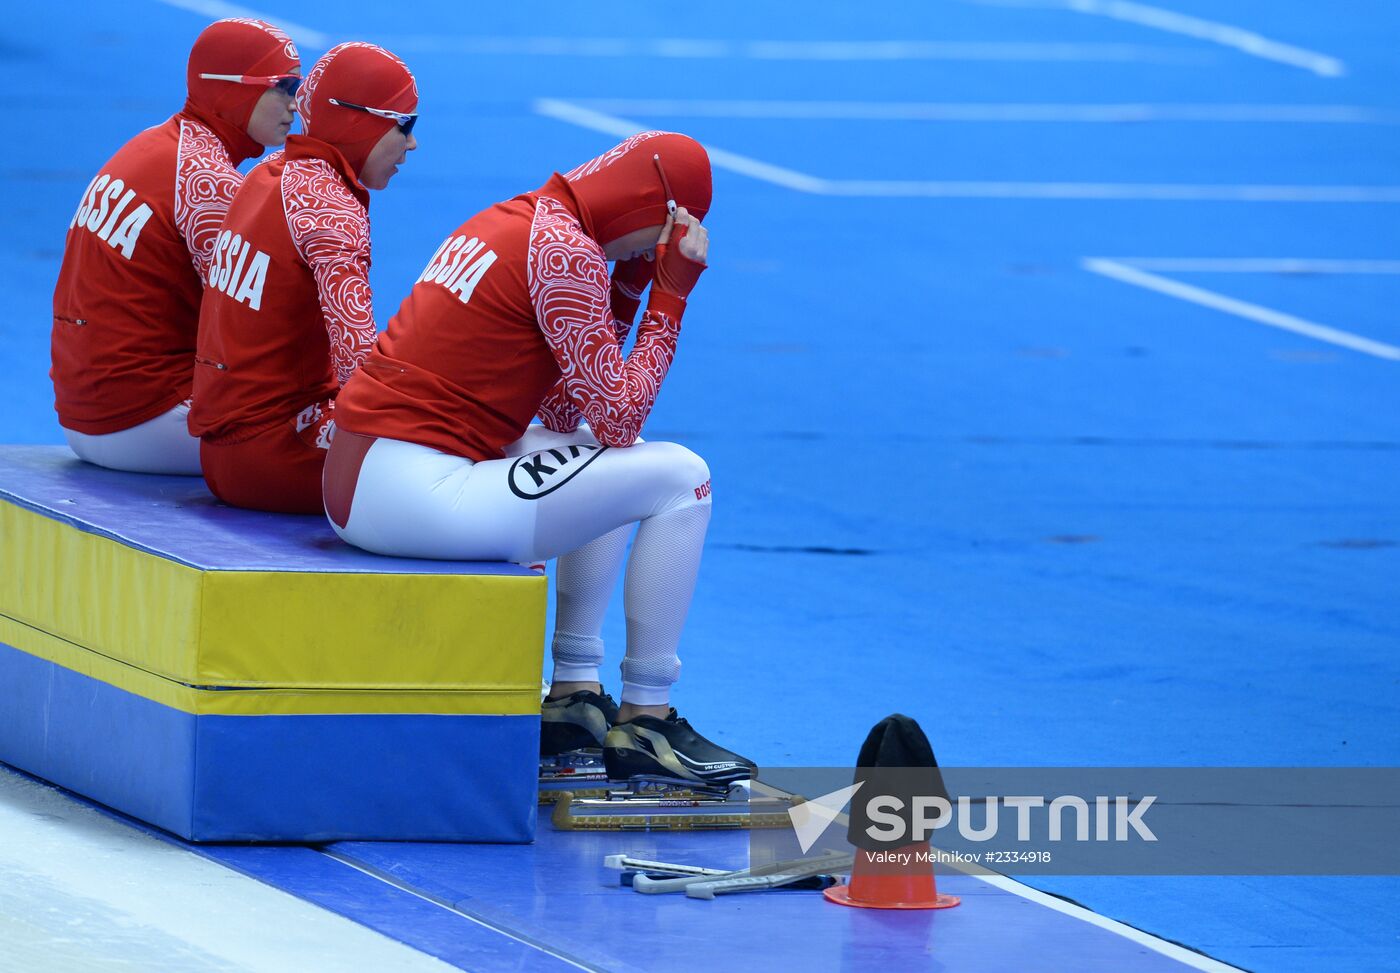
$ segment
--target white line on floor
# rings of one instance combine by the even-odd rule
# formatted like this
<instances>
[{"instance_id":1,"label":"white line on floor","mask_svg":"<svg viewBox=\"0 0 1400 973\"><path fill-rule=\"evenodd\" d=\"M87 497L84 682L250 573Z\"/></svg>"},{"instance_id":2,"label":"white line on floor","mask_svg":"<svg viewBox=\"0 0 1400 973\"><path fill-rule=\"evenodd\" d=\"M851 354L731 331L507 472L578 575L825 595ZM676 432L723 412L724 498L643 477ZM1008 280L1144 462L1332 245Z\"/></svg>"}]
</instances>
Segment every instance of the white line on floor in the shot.
<instances>
[{"instance_id":1,"label":"white line on floor","mask_svg":"<svg viewBox=\"0 0 1400 973\"><path fill-rule=\"evenodd\" d=\"M1354 203L1400 203L1400 186L1367 186L1180 184L993 182L833 180L828 183L827 194L844 196L1027 199L1165 201L1212 202Z\"/></svg>"},{"instance_id":2,"label":"white line on floor","mask_svg":"<svg viewBox=\"0 0 1400 973\"><path fill-rule=\"evenodd\" d=\"M764 162L706 144L713 166L791 189L819 195L853 197L1194 201L1269 202L1400 202L1400 186L1206 185L1174 184L1000 182L959 181L832 180ZM648 126L559 99L537 99L532 105L538 114L621 138L646 130Z\"/></svg>"},{"instance_id":3,"label":"white line on floor","mask_svg":"<svg viewBox=\"0 0 1400 973\"><path fill-rule=\"evenodd\" d=\"M1193 37L1237 49L1249 55L1305 69L1324 77L1339 77L1347 70L1342 61L1333 57L1269 39L1252 31L1219 22L1193 17L1156 7L1127 0L1067 0L1067 5L1075 11L1104 16L1161 30Z\"/></svg>"},{"instance_id":4,"label":"white line on floor","mask_svg":"<svg viewBox=\"0 0 1400 973\"><path fill-rule=\"evenodd\" d=\"M1268 38L1253 31L1216 21L1186 15L1162 8L1128 0L1033 0L1029 2L996 0L980 0L990 5L1060 7L1087 14L1102 16L1147 27L1203 40L1235 49L1252 56L1304 69L1323 77L1338 77L1346 73L1346 66L1340 59Z\"/></svg>"},{"instance_id":5,"label":"white line on floor","mask_svg":"<svg viewBox=\"0 0 1400 973\"><path fill-rule=\"evenodd\" d=\"M1120 936L1153 951L1204 973L1245 973L1241 969L1158 937L1144 931L1094 912L1084 907L1033 888L1004 875L975 874L975 877L988 884L1021 897L1041 906L1077 919Z\"/></svg>"},{"instance_id":6,"label":"white line on floor","mask_svg":"<svg viewBox=\"0 0 1400 973\"><path fill-rule=\"evenodd\" d=\"M449 902L427 894L390 874L369 866L341 853L323 847L318 849L321 854L381 882L505 937L553 958L571 967L591 973L595 973L599 968L586 963L536 940L520 936L507 928L497 925L463 910Z\"/></svg>"},{"instance_id":7,"label":"white line on floor","mask_svg":"<svg viewBox=\"0 0 1400 973\"><path fill-rule=\"evenodd\" d=\"M128 968L150 973L278 973L292 969L334 973L368 970L414 973L450 969L440 961L360 925L87 808L57 790L0 768L0 953L0 968L31 971Z\"/></svg>"},{"instance_id":8,"label":"white line on floor","mask_svg":"<svg viewBox=\"0 0 1400 973\"><path fill-rule=\"evenodd\" d=\"M1252 273L1341 275L1350 274L1385 275L1400 275L1400 260L1357 260L1322 258L1173 258L1115 257L1111 261L1141 270L1186 273Z\"/></svg>"},{"instance_id":9,"label":"white line on floor","mask_svg":"<svg viewBox=\"0 0 1400 973\"><path fill-rule=\"evenodd\" d=\"M1200 60L1190 52L1144 45L1095 43L997 42L956 42L900 40L849 41L761 41L667 38L494 37L412 34L378 38L393 50L422 52L450 52L488 56L647 57L677 59L719 59L853 61L944 60L953 61L1167 61ZM1302 67L1324 76L1338 76L1346 71L1339 59L1270 40L1250 31L1123 0L1058 0L1068 8L1213 41L1261 57ZM283 28L297 43L321 51L332 45L332 35L224 0L158 0L166 5L215 18L248 17L267 20Z\"/></svg>"},{"instance_id":10,"label":"white line on floor","mask_svg":"<svg viewBox=\"0 0 1400 973\"><path fill-rule=\"evenodd\" d=\"M714 166L797 191L819 194L827 192L829 181L723 150L707 144L706 149ZM538 99L532 104L536 113L588 129L621 138L625 138L645 130L646 126L556 99Z\"/></svg>"},{"instance_id":11,"label":"white line on floor","mask_svg":"<svg viewBox=\"0 0 1400 973\"><path fill-rule=\"evenodd\" d=\"M1007 42L961 42L898 40L847 41L761 41L685 38L551 37L478 36L443 34L406 34L378 36L377 41L398 52L449 53L482 56L570 57L594 58L723 59L774 61L977 61L1004 62L1200 62L1200 53L1167 47L1109 43Z\"/></svg>"},{"instance_id":12,"label":"white line on floor","mask_svg":"<svg viewBox=\"0 0 1400 973\"><path fill-rule=\"evenodd\" d=\"M223 0L158 0L166 5L216 19L229 18L247 18L264 20L282 29L299 45L318 50L324 50L331 46L331 36L315 29L291 22L280 16L260 12Z\"/></svg>"},{"instance_id":13,"label":"white line on floor","mask_svg":"<svg viewBox=\"0 0 1400 973\"><path fill-rule=\"evenodd\" d=\"M1389 112L1362 106L1338 105L1199 104L1067 104L737 100L621 99L580 99L575 104L600 112L649 116L749 119L910 121L958 122L1085 122L1090 123L1169 122L1400 124L1400 112Z\"/></svg>"},{"instance_id":14,"label":"white line on floor","mask_svg":"<svg viewBox=\"0 0 1400 973\"><path fill-rule=\"evenodd\" d=\"M1086 270L1129 284L1259 323L1387 360L1400 361L1400 347L1388 344L1307 320L1144 271L1117 261L1101 258L1086 258L1080 263Z\"/></svg>"}]
</instances>

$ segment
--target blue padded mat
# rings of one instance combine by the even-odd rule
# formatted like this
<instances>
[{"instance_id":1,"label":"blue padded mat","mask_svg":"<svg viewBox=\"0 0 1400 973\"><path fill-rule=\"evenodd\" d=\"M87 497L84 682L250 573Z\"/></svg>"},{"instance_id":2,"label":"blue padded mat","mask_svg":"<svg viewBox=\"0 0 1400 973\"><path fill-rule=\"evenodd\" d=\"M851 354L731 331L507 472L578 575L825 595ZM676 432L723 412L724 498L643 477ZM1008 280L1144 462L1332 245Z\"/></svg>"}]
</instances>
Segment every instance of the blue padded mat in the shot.
<instances>
[{"instance_id":1,"label":"blue padded mat","mask_svg":"<svg viewBox=\"0 0 1400 973\"><path fill-rule=\"evenodd\" d=\"M200 478L123 473L99 468L76 459L66 447L0 446L0 498L90 532L192 567L211 570L330 572L338 573L530 575L529 569L503 562L453 562L382 557L358 550L340 541L324 516L299 516L234 509L213 498Z\"/></svg>"},{"instance_id":2,"label":"blue padded mat","mask_svg":"<svg viewBox=\"0 0 1400 973\"><path fill-rule=\"evenodd\" d=\"M391 713L232 716L184 713L0 643L0 758L183 836L200 840L321 841L343 836L476 841L529 841L533 837L535 785L532 775L520 771L538 752L536 725L532 716Z\"/></svg>"}]
</instances>

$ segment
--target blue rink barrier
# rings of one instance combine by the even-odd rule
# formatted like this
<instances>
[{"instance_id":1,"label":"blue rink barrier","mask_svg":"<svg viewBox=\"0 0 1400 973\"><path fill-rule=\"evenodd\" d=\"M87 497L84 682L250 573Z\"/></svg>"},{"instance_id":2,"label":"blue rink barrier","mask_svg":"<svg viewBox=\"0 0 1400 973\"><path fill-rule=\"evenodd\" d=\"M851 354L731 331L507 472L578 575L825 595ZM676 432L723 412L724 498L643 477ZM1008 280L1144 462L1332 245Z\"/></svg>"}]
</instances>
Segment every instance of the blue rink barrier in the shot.
<instances>
[{"instance_id":1,"label":"blue rink barrier","mask_svg":"<svg viewBox=\"0 0 1400 973\"><path fill-rule=\"evenodd\" d=\"M546 580L515 565L408 561L364 554L339 543L323 518L260 514L223 508L196 479L115 473L91 467L49 446L0 449L0 760L195 841L323 841L352 838L371 840L529 841L535 832L539 688Z\"/></svg>"}]
</instances>

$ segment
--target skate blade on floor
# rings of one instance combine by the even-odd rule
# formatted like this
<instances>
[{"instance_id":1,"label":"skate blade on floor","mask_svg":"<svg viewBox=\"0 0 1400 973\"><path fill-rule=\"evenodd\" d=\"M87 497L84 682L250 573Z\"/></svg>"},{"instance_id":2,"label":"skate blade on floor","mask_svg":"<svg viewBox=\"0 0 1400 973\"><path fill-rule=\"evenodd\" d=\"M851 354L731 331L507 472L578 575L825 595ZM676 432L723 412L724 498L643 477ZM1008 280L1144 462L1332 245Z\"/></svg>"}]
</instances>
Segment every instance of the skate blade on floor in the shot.
<instances>
[{"instance_id":1,"label":"skate blade on floor","mask_svg":"<svg viewBox=\"0 0 1400 973\"><path fill-rule=\"evenodd\" d=\"M648 779L634 779L621 786L615 786L600 797L566 790L557 792L551 823L559 830L693 830L779 828L789 826L790 820L787 810L795 801L792 797L754 796L744 783L717 788L683 782Z\"/></svg>"}]
</instances>

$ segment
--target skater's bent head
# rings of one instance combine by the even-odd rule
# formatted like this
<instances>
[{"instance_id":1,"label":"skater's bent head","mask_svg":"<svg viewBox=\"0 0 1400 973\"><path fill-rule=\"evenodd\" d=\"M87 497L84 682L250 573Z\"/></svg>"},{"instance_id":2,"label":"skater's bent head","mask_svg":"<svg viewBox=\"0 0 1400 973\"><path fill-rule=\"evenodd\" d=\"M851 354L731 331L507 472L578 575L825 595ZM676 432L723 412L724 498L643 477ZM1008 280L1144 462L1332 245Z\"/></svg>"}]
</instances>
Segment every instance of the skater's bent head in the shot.
<instances>
[{"instance_id":1,"label":"skater's bent head","mask_svg":"<svg viewBox=\"0 0 1400 973\"><path fill-rule=\"evenodd\" d=\"M669 216L681 208L700 221L710 209L712 193L711 168L706 150L690 136L654 131L638 134L564 175L579 205L581 221L586 232L606 250L609 259L624 259L653 248Z\"/></svg>"}]
</instances>

